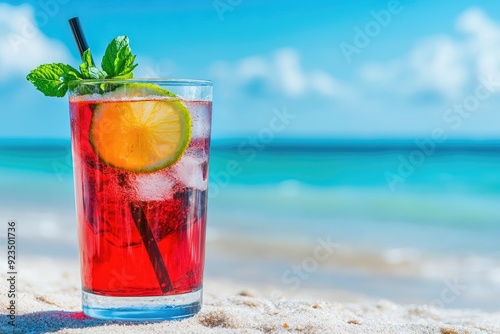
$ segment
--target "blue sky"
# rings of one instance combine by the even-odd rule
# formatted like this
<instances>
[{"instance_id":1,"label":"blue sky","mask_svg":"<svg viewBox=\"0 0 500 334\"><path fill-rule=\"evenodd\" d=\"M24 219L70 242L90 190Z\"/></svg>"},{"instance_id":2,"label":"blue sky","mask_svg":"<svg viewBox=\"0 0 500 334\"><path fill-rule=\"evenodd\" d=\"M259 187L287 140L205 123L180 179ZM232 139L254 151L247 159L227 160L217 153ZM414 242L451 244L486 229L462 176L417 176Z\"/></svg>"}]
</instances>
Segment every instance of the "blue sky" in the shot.
<instances>
[{"instance_id":1,"label":"blue sky","mask_svg":"<svg viewBox=\"0 0 500 334\"><path fill-rule=\"evenodd\" d=\"M0 3L0 96L2 100L0 137L29 137L70 138L67 99L45 98L24 79L29 70L44 62L65 62L78 66L79 58L67 21L71 16L79 16L96 59L100 59L108 42L118 35L128 35L139 64L135 77L177 77L210 79L214 81L213 138L243 137L256 134L268 127L277 110L294 116L286 127L276 133L275 137L327 137L331 138L426 137L439 127L451 138L500 138L500 83L485 98L475 101L477 88L487 76L500 77L500 5L491 1L434 1L426 0L354 1L320 0L312 2L285 0L150 1L146 2L53 0L26 2L16 1ZM346 45L357 49L346 57ZM464 111L455 107L465 104L469 107ZM367 34L364 40L359 35L359 31Z\"/></svg>"}]
</instances>

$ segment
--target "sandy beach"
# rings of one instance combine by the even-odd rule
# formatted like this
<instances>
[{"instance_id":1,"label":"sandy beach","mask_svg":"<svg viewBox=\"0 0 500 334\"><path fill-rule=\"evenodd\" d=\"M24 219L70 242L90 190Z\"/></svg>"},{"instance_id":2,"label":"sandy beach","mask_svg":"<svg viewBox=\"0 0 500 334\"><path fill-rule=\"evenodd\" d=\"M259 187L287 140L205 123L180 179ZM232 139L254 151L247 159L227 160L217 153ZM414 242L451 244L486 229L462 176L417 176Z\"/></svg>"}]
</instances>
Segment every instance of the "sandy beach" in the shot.
<instances>
[{"instance_id":1,"label":"sandy beach","mask_svg":"<svg viewBox=\"0 0 500 334\"><path fill-rule=\"evenodd\" d=\"M338 291L302 291L300 295L277 295L272 286L245 285L208 277L205 281L204 304L201 312L194 317L183 321L146 323L101 321L88 318L81 313L79 271L76 263L53 259L33 258L23 259L17 286L18 294L17 298L18 312L15 322L17 333L143 333L147 332L170 333L396 333L436 333L440 334L467 333L500 333L500 313L489 313L471 310L440 309L424 305L399 305L387 300L370 300ZM0 332L5 333L12 332L12 328L3 316ZM3 315L9 301L3 292L0 296L0 305ZM5 282L6 274L2 272L1 281Z\"/></svg>"}]
</instances>

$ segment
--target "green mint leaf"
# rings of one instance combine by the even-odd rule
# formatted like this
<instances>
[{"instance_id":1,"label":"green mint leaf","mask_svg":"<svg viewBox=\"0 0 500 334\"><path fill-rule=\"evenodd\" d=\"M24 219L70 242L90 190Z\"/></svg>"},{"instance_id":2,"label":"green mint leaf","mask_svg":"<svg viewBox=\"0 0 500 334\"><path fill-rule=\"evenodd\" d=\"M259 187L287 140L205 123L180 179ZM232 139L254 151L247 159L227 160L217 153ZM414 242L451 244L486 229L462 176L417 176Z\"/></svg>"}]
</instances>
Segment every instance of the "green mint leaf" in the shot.
<instances>
[{"instance_id":1,"label":"green mint leaf","mask_svg":"<svg viewBox=\"0 0 500 334\"><path fill-rule=\"evenodd\" d=\"M95 66L93 62L92 57L91 51L92 50L89 49L85 50L82 56L82 61L83 61L82 65L84 65L87 67L93 67Z\"/></svg>"},{"instance_id":2,"label":"green mint leaf","mask_svg":"<svg viewBox=\"0 0 500 334\"><path fill-rule=\"evenodd\" d=\"M96 67L92 60L91 49L86 50L82 56L82 63L79 67L80 71L68 65L57 63L41 65L29 73L26 78L33 83L35 87L47 96L63 97L69 89L69 84L73 88L76 80L89 79L102 79L113 78L126 79L133 78L133 71L138 64L134 64L136 57L132 53L127 36L119 36L110 43L107 48L101 64L102 70ZM107 85L103 84L98 89L92 89L92 93L102 93L110 91L116 88L116 85Z\"/></svg>"},{"instance_id":3,"label":"green mint leaf","mask_svg":"<svg viewBox=\"0 0 500 334\"><path fill-rule=\"evenodd\" d=\"M68 83L73 80L81 80L81 74L74 68L69 65L58 63L53 63L51 64L44 64L31 71L26 77L28 81L32 82L34 86L46 96L63 97L66 93L68 89Z\"/></svg>"},{"instance_id":4,"label":"green mint leaf","mask_svg":"<svg viewBox=\"0 0 500 334\"><path fill-rule=\"evenodd\" d=\"M83 62L80 66L80 70L82 75L82 78L87 79L97 79L106 78L107 74L105 71L101 70L96 67L95 66L92 60L92 57L90 49L88 49L83 53L82 58Z\"/></svg>"},{"instance_id":5,"label":"green mint leaf","mask_svg":"<svg viewBox=\"0 0 500 334\"><path fill-rule=\"evenodd\" d=\"M129 44L129 40L127 36L119 36L110 43L106 49L101 65L102 69L107 73L107 78L133 78L133 70L138 65L134 63L136 56L132 54Z\"/></svg>"}]
</instances>

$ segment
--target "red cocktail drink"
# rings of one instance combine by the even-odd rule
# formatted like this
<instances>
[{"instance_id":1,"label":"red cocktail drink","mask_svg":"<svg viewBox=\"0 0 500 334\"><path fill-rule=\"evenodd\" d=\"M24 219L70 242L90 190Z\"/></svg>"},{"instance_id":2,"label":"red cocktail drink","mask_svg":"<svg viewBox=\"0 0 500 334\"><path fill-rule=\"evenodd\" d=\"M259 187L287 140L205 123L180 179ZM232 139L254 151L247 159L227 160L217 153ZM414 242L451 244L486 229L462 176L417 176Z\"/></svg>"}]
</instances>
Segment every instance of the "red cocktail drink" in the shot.
<instances>
[{"instance_id":1,"label":"red cocktail drink","mask_svg":"<svg viewBox=\"0 0 500 334\"><path fill-rule=\"evenodd\" d=\"M176 82L171 88L168 81L162 88L173 90L191 85L187 90L191 95L187 99L169 96L146 83L146 88L134 82L129 90L121 88L107 95L87 94L73 94L70 98L70 107L76 199L79 234L84 312L95 317L119 319L166 319L187 317L198 311L201 303L201 292L204 264L208 169L211 111L211 85L206 82ZM152 307L144 309L143 304L149 302ZM201 91L195 96L191 94L197 90Z\"/></svg>"}]
</instances>

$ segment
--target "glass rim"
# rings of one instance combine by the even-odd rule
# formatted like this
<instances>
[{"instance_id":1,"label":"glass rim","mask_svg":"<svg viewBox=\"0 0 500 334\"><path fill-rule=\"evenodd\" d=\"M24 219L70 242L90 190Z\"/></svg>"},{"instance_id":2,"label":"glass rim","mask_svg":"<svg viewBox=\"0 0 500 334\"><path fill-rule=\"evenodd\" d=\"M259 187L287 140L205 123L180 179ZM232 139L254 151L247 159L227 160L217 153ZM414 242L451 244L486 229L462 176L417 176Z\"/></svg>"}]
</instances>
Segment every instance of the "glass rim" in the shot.
<instances>
[{"instance_id":1,"label":"glass rim","mask_svg":"<svg viewBox=\"0 0 500 334\"><path fill-rule=\"evenodd\" d=\"M213 86L213 82L209 80L197 79L188 79L166 78L112 78L110 79L87 79L75 80L70 83L70 85L92 85L106 83L151 83L169 86L188 86L211 87Z\"/></svg>"}]
</instances>

